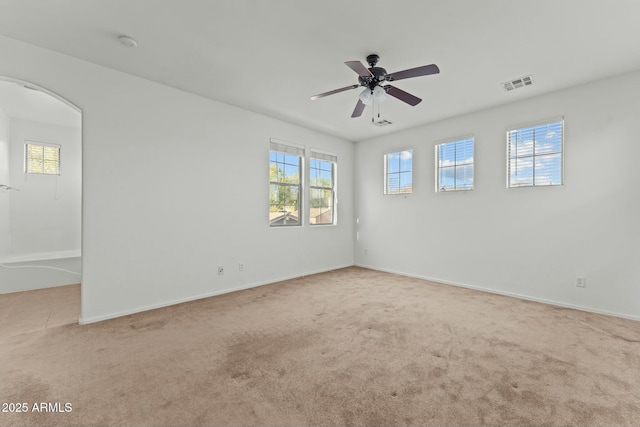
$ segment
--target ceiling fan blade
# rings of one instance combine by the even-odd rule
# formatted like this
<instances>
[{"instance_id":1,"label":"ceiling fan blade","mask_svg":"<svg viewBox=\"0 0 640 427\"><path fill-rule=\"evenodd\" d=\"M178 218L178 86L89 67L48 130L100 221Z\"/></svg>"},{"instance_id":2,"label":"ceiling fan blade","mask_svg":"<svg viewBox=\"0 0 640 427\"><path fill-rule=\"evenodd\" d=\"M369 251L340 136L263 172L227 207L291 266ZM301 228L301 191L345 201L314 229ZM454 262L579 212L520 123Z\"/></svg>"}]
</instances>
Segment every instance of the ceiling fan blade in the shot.
<instances>
[{"instance_id":1,"label":"ceiling fan blade","mask_svg":"<svg viewBox=\"0 0 640 427\"><path fill-rule=\"evenodd\" d=\"M359 99L353 112L351 116L353 118L360 117L362 114L365 107L365 104Z\"/></svg>"},{"instance_id":2,"label":"ceiling fan blade","mask_svg":"<svg viewBox=\"0 0 640 427\"><path fill-rule=\"evenodd\" d=\"M423 100L409 93L390 85L385 85L387 86L383 86L387 93L392 96L412 106L416 105Z\"/></svg>"},{"instance_id":3,"label":"ceiling fan blade","mask_svg":"<svg viewBox=\"0 0 640 427\"><path fill-rule=\"evenodd\" d=\"M337 89L323 93L315 95L311 97L311 100L316 100L323 97L342 92L348 90L354 89L360 87L360 86L355 84L349 86Z\"/></svg>"},{"instance_id":4,"label":"ceiling fan blade","mask_svg":"<svg viewBox=\"0 0 640 427\"><path fill-rule=\"evenodd\" d=\"M436 74L440 72L439 68L434 63L429 65L423 66L388 74L385 80L392 81L422 76Z\"/></svg>"},{"instance_id":5,"label":"ceiling fan blade","mask_svg":"<svg viewBox=\"0 0 640 427\"><path fill-rule=\"evenodd\" d=\"M373 74L359 61L346 61L345 64L362 77L373 77Z\"/></svg>"}]
</instances>

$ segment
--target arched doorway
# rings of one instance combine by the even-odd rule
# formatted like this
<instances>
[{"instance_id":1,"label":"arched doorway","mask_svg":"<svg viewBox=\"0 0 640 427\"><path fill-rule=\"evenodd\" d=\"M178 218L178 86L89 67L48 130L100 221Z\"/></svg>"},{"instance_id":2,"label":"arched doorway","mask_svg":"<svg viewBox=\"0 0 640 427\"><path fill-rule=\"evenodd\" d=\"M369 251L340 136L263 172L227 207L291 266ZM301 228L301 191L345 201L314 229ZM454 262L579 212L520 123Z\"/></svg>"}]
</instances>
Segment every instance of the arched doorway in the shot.
<instances>
[{"instance_id":1,"label":"arched doorway","mask_svg":"<svg viewBox=\"0 0 640 427\"><path fill-rule=\"evenodd\" d=\"M5 315L0 317L0 335L22 333L78 321L80 313L82 207L82 111L76 105L43 87L17 79L0 76L0 306Z\"/></svg>"}]
</instances>

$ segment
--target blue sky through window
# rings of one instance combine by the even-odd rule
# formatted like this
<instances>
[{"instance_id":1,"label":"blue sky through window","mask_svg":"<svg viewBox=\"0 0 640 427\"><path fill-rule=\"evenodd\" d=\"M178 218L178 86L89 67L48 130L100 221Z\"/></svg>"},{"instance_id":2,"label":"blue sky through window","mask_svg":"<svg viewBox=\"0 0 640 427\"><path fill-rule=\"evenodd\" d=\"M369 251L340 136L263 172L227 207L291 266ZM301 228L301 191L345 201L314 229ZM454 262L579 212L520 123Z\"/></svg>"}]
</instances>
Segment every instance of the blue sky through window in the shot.
<instances>
[{"instance_id":1,"label":"blue sky through window","mask_svg":"<svg viewBox=\"0 0 640 427\"><path fill-rule=\"evenodd\" d=\"M270 198L269 220L271 226L293 226L302 224L299 217L299 209L301 201L301 156L272 150L270 152L270 190L269 194Z\"/></svg>"},{"instance_id":2,"label":"blue sky through window","mask_svg":"<svg viewBox=\"0 0 640 427\"><path fill-rule=\"evenodd\" d=\"M561 185L562 181L563 124L563 120L550 123L512 130L508 132L509 170L509 187Z\"/></svg>"},{"instance_id":3,"label":"blue sky through window","mask_svg":"<svg viewBox=\"0 0 640 427\"><path fill-rule=\"evenodd\" d=\"M300 158L299 156L290 154L272 151L270 153L270 165L275 166L277 173L277 182L299 183Z\"/></svg>"},{"instance_id":4,"label":"blue sky through window","mask_svg":"<svg viewBox=\"0 0 640 427\"><path fill-rule=\"evenodd\" d=\"M438 161L438 178L437 191L464 190L473 189L474 181L474 137L443 143L436 146L436 154Z\"/></svg>"},{"instance_id":5,"label":"blue sky through window","mask_svg":"<svg viewBox=\"0 0 640 427\"><path fill-rule=\"evenodd\" d=\"M332 168L333 170L333 163L328 161L321 160L312 158L310 161L310 185L315 186L332 187L333 177Z\"/></svg>"},{"instance_id":6,"label":"blue sky through window","mask_svg":"<svg viewBox=\"0 0 640 427\"><path fill-rule=\"evenodd\" d=\"M309 216L311 225L328 224L334 224L334 162L318 159L312 157L310 160L310 211Z\"/></svg>"},{"instance_id":7,"label":"blue sky through window","mask_svg":"<svg viewBox=\"0 0 640 427\"><path fill-rule=\"evenodd\" d=\"M389 153L385 155L385 194L406 194L412 192L412 150L404 150L404 151Z\"/></svg>"}]
</instances>

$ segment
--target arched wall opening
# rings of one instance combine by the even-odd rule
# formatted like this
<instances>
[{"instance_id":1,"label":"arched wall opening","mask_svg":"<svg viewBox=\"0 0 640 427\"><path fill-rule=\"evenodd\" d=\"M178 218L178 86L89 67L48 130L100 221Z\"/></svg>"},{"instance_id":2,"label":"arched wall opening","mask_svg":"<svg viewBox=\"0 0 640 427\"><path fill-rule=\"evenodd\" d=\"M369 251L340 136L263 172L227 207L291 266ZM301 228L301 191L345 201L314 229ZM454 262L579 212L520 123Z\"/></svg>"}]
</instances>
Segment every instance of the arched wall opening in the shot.
<instances>
[{"instance_id":1,"label":"arched wall opening","mask_svg":"<svg viewBox=\"0 0 640 427\"><path fill-rule=\"evenodd\" d=\"M23 80L0 76L0 294L4 294L76 284L81 284L82 257L82 110L63 97L47 89Z\"/></svg>"}]
</instances>

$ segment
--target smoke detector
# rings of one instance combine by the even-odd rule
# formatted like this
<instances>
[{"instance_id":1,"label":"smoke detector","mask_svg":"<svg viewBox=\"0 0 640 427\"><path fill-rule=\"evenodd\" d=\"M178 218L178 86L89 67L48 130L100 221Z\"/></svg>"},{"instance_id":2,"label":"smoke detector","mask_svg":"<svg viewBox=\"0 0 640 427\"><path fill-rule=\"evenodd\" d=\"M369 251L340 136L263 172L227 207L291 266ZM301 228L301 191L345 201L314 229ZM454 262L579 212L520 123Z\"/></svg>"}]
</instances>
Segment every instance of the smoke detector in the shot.
<instances>
[{"instance_id":1,"label":"smoke detector","mask_svg":"<svg viewBox=\"0 0 640 427\"><path fill-rule=\"evenodd\" d=\"M511 80L501 83L501 84L507 92L520 88L534 84L533 83L533 76L531 75L526 76Z\"/></svg>"},{"instance_id":2,"label":"smoke detector","mask_svg":"<svg viewBox=\"0 0 640 427\"><path fill-rule=\"evenodd\" d=\"M118 39L122 45L128 48L136 48L138 44L136 40L128 36L123 35L118 38Z\"/></svg>"}]
</instances>

